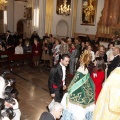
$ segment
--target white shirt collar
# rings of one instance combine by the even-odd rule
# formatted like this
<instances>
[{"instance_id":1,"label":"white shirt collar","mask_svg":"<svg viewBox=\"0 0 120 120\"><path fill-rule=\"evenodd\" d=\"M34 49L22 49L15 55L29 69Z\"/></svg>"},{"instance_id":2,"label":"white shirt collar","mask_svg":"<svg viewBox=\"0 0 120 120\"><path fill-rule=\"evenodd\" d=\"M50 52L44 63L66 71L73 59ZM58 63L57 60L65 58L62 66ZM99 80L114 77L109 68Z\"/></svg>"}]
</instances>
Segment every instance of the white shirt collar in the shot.
<instances>
[{"instance_id":1,"label":"white shirt collar","mask_svg":"<svg viewBox=\"0 0 120 120\"><path fill-rule=\"evenodd\" d=\"M66 68L60 61L60 65L62 66L63 77L62 78L63 85L65 85L65 81L66 73Z\"/></svg>"},{"instance_id":2,"label":"white shirt collar","mask_svg":"<svg viewBox=\"0 0 120 120\"><path fill-rule=\"evenodd\" d=\"M61 63L60 61L60 65L63 67L66 67Z\"/></svg>"}]
</instances>

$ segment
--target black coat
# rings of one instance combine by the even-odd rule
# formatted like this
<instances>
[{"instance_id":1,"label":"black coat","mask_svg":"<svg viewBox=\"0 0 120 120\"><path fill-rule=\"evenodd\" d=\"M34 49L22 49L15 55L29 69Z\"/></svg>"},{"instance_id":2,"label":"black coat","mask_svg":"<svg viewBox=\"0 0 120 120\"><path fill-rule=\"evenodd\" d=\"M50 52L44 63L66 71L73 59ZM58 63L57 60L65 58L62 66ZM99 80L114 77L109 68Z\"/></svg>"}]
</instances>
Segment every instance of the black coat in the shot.
<instances>
[{"instance_id":1,"label":"black coat","mask_svg":"<svg viewBox=\"0 0 120 120\"><path fill-rule=\"evenodd\" d=\"M58 88L62 87L62 83L61 85L62 81L63 74L62 67L60 64L59 64L58 64L52 68L50 72L48 81L48 85L50 92L50 94L53 94L54 92L53 84L54 85L58 86Z\"/></svg>"},{"instance_id":2,"label":"black coat","mask_svg":"<svg viewBox=\"0 0 120 120\"><path fill-rule=\"evenodd\" d=\"M80 48L80 49L79 53L80 51L79 55L80 55L86 50L86 47L82 48L81 46ZM79 57L80 57L81 56L79 56Z\"/></svg>"},{"instance_id":3,"label":"black coat","mask_svg":"<svg viewBox=\"0 0 120 120\"><path fill-rule=\"evenodd\" d=\"M107 62L107 55L105 53L103 57L104 62Z\"/></svg>"},{"instance_id":4,"label":"black coat","mask_svg":"<svg viewBox=\"0 0 120 120\"><path fill-rule=\"evenodd\" d=\"M55 119L51 113L47 112L43 112L39 120L55 120Z\"/></svg>"},{"instance_id":5,"label":"black coat","mask_svg":"<svg viewBox=\"0 0 120 120\"><path fill-rule=\"evenodd\" d=\"M9 36L6 41L6 45L9 46L14 46L14 41L12 35L9 35Z\"/></svg>"},{"instance_id":6,"label":"black coat","mask_svg":"<svg viewBox=\"0 0 120 120\"><path fill-rule=\"evenodd\" d=\"M112 71L117 67L120 62L120 56L119 55L115 57L108 66L107 76L109 76Z\"/></svg>"},{"instance_id":7,"label":"black coat","mask_svg":"<svg viewBox=\"0 0 120 120\"><path fill-rule=\"evenodd\" d=\"M48 44L49 54L51 57L53 55L52 51L53 45L54 47L55 42L51 42Z\"/></svg>"}]
</instances>

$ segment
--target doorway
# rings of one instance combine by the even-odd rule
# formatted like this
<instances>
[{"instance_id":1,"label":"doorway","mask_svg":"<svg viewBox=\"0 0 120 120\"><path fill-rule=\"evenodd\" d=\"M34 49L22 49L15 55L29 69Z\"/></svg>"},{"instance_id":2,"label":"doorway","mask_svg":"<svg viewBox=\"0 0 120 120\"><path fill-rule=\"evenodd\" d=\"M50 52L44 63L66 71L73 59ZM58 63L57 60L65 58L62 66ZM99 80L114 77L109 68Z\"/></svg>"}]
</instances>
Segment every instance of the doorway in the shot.
<instances>
[{"instance_id":1,"label":"doorway","mask_svg":"<svg viewBox=\"0 0 120 120\"><path fill-rule=\"evenodd\" d=\"M19 20L17 23L17 31L21 38L25 38L26 36L26 31L25 33L26 29L26 25L27 27L26 20Z\"/></svg>"}]
</instances>

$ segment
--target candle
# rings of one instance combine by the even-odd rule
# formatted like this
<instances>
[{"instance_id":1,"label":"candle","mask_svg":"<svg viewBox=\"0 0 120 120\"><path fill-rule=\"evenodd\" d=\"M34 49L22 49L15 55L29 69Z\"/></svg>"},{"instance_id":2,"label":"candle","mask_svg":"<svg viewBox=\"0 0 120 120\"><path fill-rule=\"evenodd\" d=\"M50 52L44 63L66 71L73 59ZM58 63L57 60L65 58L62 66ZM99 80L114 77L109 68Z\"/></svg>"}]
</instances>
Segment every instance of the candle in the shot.
<instances>
[{"instance_id":1,"label":"candle","mask_svg":"<svg viewBox=\"0 0 120 120\"><path fill-rule=\"evenodd\" d=\"M51 33L51 29L50 22L49 23L49 33Z\"/></svg>"},{"instance_id":2,"label":"candle","mask_svg":"<svg viewBox=\"0 0 120 120\"><path fill-rule=\"evenodd\" d=\"M105 27L105 35L106 33L106 25Z\"/></svg>"},{"instance_id":3,"label":"candle","mask_svg":"<svg viewBox=\"0 0 120 120\"><path fill-rule=\"evenodd\" d=\"M109 26L108 28L108 35L109 33Z\"/></svg>"},{"instance_id":4,"label":"candle","mask_svg":"<svg viewBox=\"0 0 120 120\"><path fill-rule=\"evenodd\" d=\"M103 32L103 25L102 27L102 34Z\"/></svg>"},{"instance_id":5,"label":"candle","mask_svg":"<svg viewBox=\"0 0 120 120\"><path fill-rule=\"evenodd\" d=\"M60 7L59 9L59 15L60 13Z\"/></svg>"}]
</instances>

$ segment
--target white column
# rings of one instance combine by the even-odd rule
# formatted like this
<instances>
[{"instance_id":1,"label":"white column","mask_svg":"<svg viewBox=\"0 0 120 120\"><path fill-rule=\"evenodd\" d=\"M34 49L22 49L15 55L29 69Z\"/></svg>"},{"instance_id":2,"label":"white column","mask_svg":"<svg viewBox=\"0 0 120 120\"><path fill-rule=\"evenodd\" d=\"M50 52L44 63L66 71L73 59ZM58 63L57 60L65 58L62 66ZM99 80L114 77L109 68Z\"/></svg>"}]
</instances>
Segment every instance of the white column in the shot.
<instances>
[{"instance_id":1,"label":"white column","mask_svg":"<svg viewBox=\"0 0 120 120\"><path fill-rule=\"evenodd\" d=\"M74 14L73 16L74 10L74 0L71 0L71 15L70 13L71 21L71 26L70 33L70 37L72 37L72 36L73 30L72 32L74 25L73 27L74 18Z\"/></svg>"},{"instance_id":2,"label":"white column","mask_svg":"<svg viewBox=\"0 0 120 120\"><path fill-rule=\"evenodd\" d=\"M14 0L8 0L7 7L7 24L5 29L3 30L7 29L11 31L12 32L14 32Z\"/></svg>"},{"instance_id":3,"label":"white column","mask_svg":"<svg viewBox=\"0 0 120 120\"><path fill-rule=\"evenodd\" d=\"M33 31L37 31L38 33L38 27L39 27L38 23L39 19L39 0L34 0L33 3L33 7L34 5L33 10L33 24L34 28L33 26Z\"/></svg>"},{"instance_id":4,"label":"white column","mask_svg":"<svg viewBox=\"0 0 120 120\"><path fill-rule=\"evenodd\" d=\"M4 33L6 33L7 29L7 10L5 9L3 13L3 17L4 15L3 19L5 20L3 20L4 26Z\"/></svg>"},{"instance_id":5,"label":"white column","mask_svg":"<svg viewBox=\"0 0 120 120\"><path fill-rule=\"evenodd\" d=\"M32 15L31 28L31 35L33 33L34 29L34 9L35 5L34 4L34 0L32 0L31 6L32 8Z\"/></svg>"},{"instance_id":6,"label":"white column","mask_svg":"<svg viewBox=\"0 0 120 120\"><path fill-rule=\"evenodd\" d=\"M46 18L45 20L46 12L46 0L39 0L39 24L38 33L41 38L45 35L45 24Z\"/></svg>"},{"instance_id":7,"label":"white column","mask_svg":"<svg viewBox=\"0 0 120 120\"><path fill-rule=\"evenodd\" d=\"M28 37L27 35L28 38L32 36L31 35L33 32L33 27L34 29L32 22L32 20L27 20L27 31ZM33 10L33 1L35 0L28 0L27 5L28 9L30 7L32 7ZM33 14L32 13L32 15L33 15Z\"/></svg>"}]
</instances>

